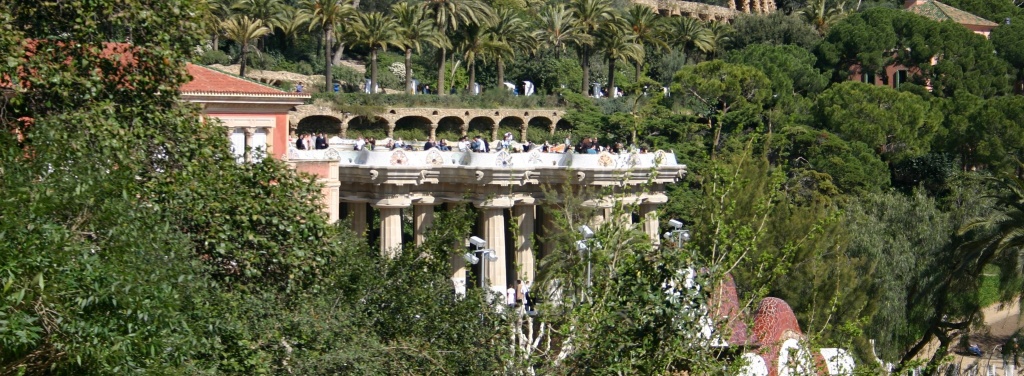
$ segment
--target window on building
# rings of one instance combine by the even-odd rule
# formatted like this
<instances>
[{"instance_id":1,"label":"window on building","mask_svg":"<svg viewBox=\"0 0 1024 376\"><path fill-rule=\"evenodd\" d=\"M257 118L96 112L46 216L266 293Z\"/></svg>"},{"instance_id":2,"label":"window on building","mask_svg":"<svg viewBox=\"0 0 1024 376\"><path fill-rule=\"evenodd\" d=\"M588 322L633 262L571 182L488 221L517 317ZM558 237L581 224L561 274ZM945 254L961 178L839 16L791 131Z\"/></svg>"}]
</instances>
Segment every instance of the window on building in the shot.
<instances>
[{"instance_id":1,"label":"window on building","mask_svg":"<svg viewBox=\"0 0 1024 376\"><path fill-rule=\"evenodd\" d=\"M903 83L907 82L908 78L908 71L906 70L898 70L894 75L894 88L899 88Z\"/></svg>"},{"instance_id":2,"label":"window on building","mask_svg":"<svg viewBox=\"0 0 1024 376\"><path fill-rule=\"evenodd\" d=\"M870 72L865 72L861 74L861 81L865 83L872 84L872 85L876 84L876 76L874 73Z\"/></svg>"}]
</instances>

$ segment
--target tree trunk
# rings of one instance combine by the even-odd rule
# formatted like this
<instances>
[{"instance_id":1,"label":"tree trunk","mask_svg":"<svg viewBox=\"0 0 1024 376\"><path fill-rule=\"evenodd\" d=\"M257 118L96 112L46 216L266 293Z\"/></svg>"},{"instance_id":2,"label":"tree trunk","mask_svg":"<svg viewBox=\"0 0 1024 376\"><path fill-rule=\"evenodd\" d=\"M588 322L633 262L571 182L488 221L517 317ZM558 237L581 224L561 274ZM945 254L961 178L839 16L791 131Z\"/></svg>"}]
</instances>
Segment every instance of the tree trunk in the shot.
<instances>
[{"instance_id":1,"label":"tree trunk","mask_svg":"<svg viewBox=\"0 0 1024 376\"><path fill-rule=\"evenodd\" d=\"M589 61L590 55L589 46L583 46L581 57L582 79L582 94L587 95L588 91L589 84L590 78L590 65Z\"/></svg>"},{"instance_id":2,"label":"tree trunk","mask_svg":"<svg viewBox=\"0 0 1024 376\"><path fill-rule=\"evenodd\" d=\"M243 43L241 46L240 65L240 69L239 76L244 78L245 77L247 62L247 45Z\"/></svg>"},{"instance_id":3,"label":"tree trunk","mask_svg":"<svg viewBox=\"0 0 1024 376\"><path fill-rule=\"evenodd\" d=\"M377 48L371 48L371 73L370 92L376 94L377 92L376 88L377 88L377 77L378 72L377 61Z\"/></svg>"},{"instance_id":4,"label":"tree trunk","mask_svg":"<svg viewBox=\"0 0 1024 376\"><path fill-rule=\"evenodd\" d=\"M332 89L332 71L331 40L331 35L333 28L330 24L324 26L324 40L325 62L324 72L325 78L325 91Z\"/></svg>"},{"instance_id":5,"label":"tree trunk","mask_svg":"<svg viewBox=\"0 0 1024 376\"><path fill-rule=\"evenodd\" d=\"M343 57L343 53L345 49L346 45L343 41L334 53L334 55L332 61L332 66L337 66L341 64L341 61Z\"/></svg>"},{"instance_id":6,"label":"tree trunk","mask_svg":"<svg viewBox=\"0 0 1024 376\"><path fill-rule=\"evenodd\" d=\"M214 34L212 40L211 50L219 50L219 34Z\"/></svg>"},{"instance_id":7,"label":"tree trunk","mask_svg":"<svg viewBox=\"0 0 1024 376\"><path fill-rule=\"evenodd\" d=\"M475 83L475 61L471 60L468 65L469 75L469 88L473 88Z\"/></svg>"},{"instance_id":8,"label":"tree trunk","mask_svg":"<svg viewBox=\"0 0 1024 376\"><path fill-rule=\"evenodd\" d=\"M497 84L499 88L499 89L503 87L504 81L504 66L503 59L499 57L497 60Z\"/></svg>"},{"instance_id":9,"label":"tree trunk","mask_svg":"<svg viewBox=\"0 0 1024 376\"><path fill-rule=\"evenodd\" d=\"M438 75L438 84L436 89L439 95L446 95L444 91L445 78L445 67L446 53L446 49L442 48L441 53L439 64Z\"/></svg>"},{"instance_id":10,"label":"tree trunk","mask_svg":"<svg viewBox=\"0 0 1024 376\"><path fill-rule=\"evenodd\" d=\"M642 61L639 60L635 62L635 82L638 83L640 82L642 74L641 75L642 69Z\"/></svg>"},{"instance_id":11,"label":"tree trunk","mask_svg":"<svg viewBox=\"0 0 1024 376\"><path fill-rule=\"evenodd\" d=\"M609 77L608 78L608 85L607 90L610 98L614 98L615 94L615 81L614 77L615 69L615 65L616 59L608 57L608 61L609 65L608 72Z\"/></svg>"},{"instance_id":12,"label":"tree trunk","mask_svg":"<svg viewBox=\"0 0 1024 376\"><path fill-rule=\"evenodd\" d=\"M405 92L408 94L414 94L416 88L411 87L412 80L411 73L412 75L411 65L411 61L412 49L408 47L405 51Z\"/></svg>"}]
</instances>

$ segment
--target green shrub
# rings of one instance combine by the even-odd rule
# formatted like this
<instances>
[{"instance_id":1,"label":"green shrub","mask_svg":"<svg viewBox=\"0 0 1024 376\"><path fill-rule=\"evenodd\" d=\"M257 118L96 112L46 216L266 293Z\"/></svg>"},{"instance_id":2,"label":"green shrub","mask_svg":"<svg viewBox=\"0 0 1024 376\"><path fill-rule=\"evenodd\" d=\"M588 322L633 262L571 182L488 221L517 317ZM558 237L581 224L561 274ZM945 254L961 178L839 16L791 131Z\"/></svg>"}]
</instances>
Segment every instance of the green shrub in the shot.
<instances>
[{"instance_id":1,"label":"green shrub","mask_svg":"<svg viewBox=\"0 0 1024 376\"><path fill-rule=\"evenodd\" d=\"M425 141L429 136L429 131L422 129L405 129L397 130L397 128L394 132L394 138L396 139L401 138L406 141Z\"/></svg>"},{"instance_id":2,"label":"green shrub","mask_svg":"<svg viewBox=\"0 0 1024 376\"><path fill-rule=\"evenodd\" d=\"M209 65L216 64L227 65L231 63L232 59L228 54L222 51L218 50L210 50L205 52L197 57L197 63L203 65Z\"/></svg>"},{"instance_id":3,"label":"green shrub","mask_svg":"<svg viewBox=\"0 0 1024 376\"><path fill-rule=\"evenodd\" d=\"M332 67L332 78L336 81L356 85L363 83L364 78L364 74L361 73L350 67L342 65L343 66L336 66Z\"/></svg>"}]
</instances>

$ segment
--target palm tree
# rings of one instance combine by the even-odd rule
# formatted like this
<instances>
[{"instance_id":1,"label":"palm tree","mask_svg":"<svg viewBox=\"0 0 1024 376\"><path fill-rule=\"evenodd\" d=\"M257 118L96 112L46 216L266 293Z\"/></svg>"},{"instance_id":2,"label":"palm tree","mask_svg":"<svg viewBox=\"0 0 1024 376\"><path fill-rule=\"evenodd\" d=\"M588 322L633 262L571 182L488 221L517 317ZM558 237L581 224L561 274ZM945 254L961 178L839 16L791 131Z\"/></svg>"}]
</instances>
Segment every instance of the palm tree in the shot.
<instances>
[{"instance_id":1,"label":"palm tree","mask_svg":"<svg viewBox=\"0 0 1024 376\"><path fill-rule=\"evenodd\" d=\"M624 24L613 23L609 22L606 27L602 28L597 39L596 46L597 50L603 52L608 64L608 89L610 93L615 88L615 81L614 77L615 69L615 63L620 59L626 59L636 61L642 61L644 57L644 50L642 46L634 41L638 38L632 32L626 29Z\"/></svg>"},{"instance_id":2,"label":"palm tree","mask_svg":"<svg viewBox=\"0 0 1024 376\"><path fill-rule=\"evenodd\" d=\"M257 19L251 19L247 16L237 16L223 23L222 26L226 37L240 45L240 76L244 78L247 64L247 54L251 46L250 43L254 40L262 37L272 32L268 27L264 26L262 21Z\"/></svg>"},{"instance_id":3,"label":"palm tree","mask_svg":"<svg viewBox=\"0 0 1024 376\"><path fill-rule=\"evenodd\" d=\"M475 84L475 75L476 61L486 54L486 52L494 48L492 40L487 37L487 25L470 24L465 26L461 34L461 39L458 44L458 49L462 54L464 59L467 63L467 67L469 78L469 87L472 88Z\"/></svg>"},{"instance_id":4,"label":"palm tree","mask_svg":"<svg viewBox=\"0 0 1024 376\"><path fill-rule=\"evenodd\" d=\"M497 84L500 88L504 81L504 62L515 57L517 52L530 53L536 49L538 42L535 32L530 29L530 25L521 17L518 12L510 8L501 8L497 11L493 22L489 25L487 35L495 44L490 45L487 54L495 59L497 67Z\"/></svg>"},{"instance_id":5,"label":"palm tree","mask_svg":"<svg viewBox=\"0 0 1024 376\"><path fill-rule=\"evenodd\" d=\"M380 12L373 12L360 15L353 26L354 44L366 46L370 49L370 63L371 69L370 86L370 91L374 93L377 86L377 55L379 50L385 50L390 46L398 45L400 41L398 34L399 29L398 25L390 15L385 15Z\"/></svg>"},{"instance_id":6,"label":"palm tree","mask_svg":"<svg viewBox=\"0 0 1024 376\"><path fill-rule=\"evenodd\" d=\"M581 30L575 19L574 13L570 10L566 9L564 5L559 4L557 5L550 5L543 9L540 15L541 23L537 34L541 44L547 47L555 49L556 59L564 51L567 44L593 43L593 39L591 36L582 34Z\"/></svg>"},{"instance_id":7,"label":"palm tree","mask_svg":"<svg viewBox=\"0 0 1024 376\"><path fill-rule=\"evenodd\" d=\"M614 18L609 0L573 0L570 4L570 8L573 12L576 24L579 29L581 34L593 37L604 23ZM579 39L576 43L579 49L583 74L581 86L581 92L586 95L590 79L590 59L593 53L593 40Z\"/></svg>"},{"instance_id":8,"label":"palm tree","mask_svg":"<svg viewBox=\"0 0 1024 376\"><path fill-rule=\"evenodd\" d=\"M725 51L728 46L732 41L732 37L733 29L728 24L712 21L707 26L708 33L710 34L712 42L712 47L710 52L716 57L720 52Z\"/></svg>"},{"instance_id":9,"label":"palm tree","mask_svg":"<svg viewBox=\"0 0 1024 376\"><path fill-rule=\"evenodd\" d=\"M280 13L285 5L281 0L241 0L236 6L241 12L255 19L261 20L265 26L271 29L271 35L275 27L275 22ZM265 49L265 37L258 38L258 48Z\"/></svg>"},{"instance_id":10,"label":"palm tree","mask_svg":"<svg viewBox=\"0 0 1024 376\"><path fill-rule=\"evenodd\" d=\"M665 30L665 40L672 46L679 49L683 52L684 58L688 56L688 51L694 49L706 52L712 50L714 46L713 36L705 26L697 19L686 17L676 17L671 20Z\"/></svg>"},{"instance_id":11,"label":"palm tree","mask_svg":"<svg viewBox=\"0 0 1024 376\"><path fill-rule=\"evenodd\" d=\"M201 20L212 37L211 40L211 48L216 51L219 47L219 38L223 32L221 25L231 14L236 5L234 0L203 0L198 4L201 14Z\"/></svg>"},{"instance_id":12,"label":"palm tree","mask_svg":"<svg viewBox=\"0 0 1024 376\"><path fill-rule=\"evenodd\" d=\"M997 264L1004 270L1003 276L1007 278L1024 274L1024 180L1016 176L1010 176L1000 180L992 179L996 181L1002 193L996 197L995 207L1002 210L996 210L986 216L970 221L959 230L959 235L981 234L972 240L964 243L958 247L957 275L980 276L986 266L998 260Z\"/></svg>"},{"instance_id":13,"label":"palm tree","mask_svg":"<svg viewBox=\"0 0 1024 376\"><path fill-rule=\"evenodd\" d=\"M310 29L319 29L323 34L323 44L325 52L325 65L324 69L325 81L325 88L332 88L332 76L331 72L332 66L332 48L331 37L337 24L349 18L356 13L351 4L351 0L304 0L302 7L311 15Z\"/></svg>"},{"instance_id":14,"label":"palm tree","mask_svg":"<svg viewBox=\"0 0 1024 376\"><path fill-rule=\"evenodd\" d=\"M422 42L434 46L450 48L450 42L442 35L437 33L430 19L425 16L423 8L412 6L405 1L392 6L393 13L399 28L398 33L399 41L405 52L405 86L407 94L411 94L415 90L411 86L412 79L411 60L413 50L420 51Z\"/></svg>"},{"instance_id":15,"label":"palm tree","mask_svg":"<svg viewBox=\"0 0 1024 376\"><path fill-rule=\"evenodd\" d=\"M645 5L638 4L634 4L628 11L625 18L632 32L636 36L635 43L642 46L651 46L659 49L668 50L668 45L660 37L659 29L660 17L653 9ZM642 73L643 63L643 59L637 59L635 62L635 81L639 83Z\"/></svg>"},{"instance_id":16,"label":"palm tree","mask_svg":"<svg viewBox=\"0 0 1024 376\"><path fill-rule=\"evenodd\" d=\"M425 0L424 9L434 18L434 25L438 33L447 37L449 33L457 31L459 27L469 24L480 24L482 20L489 18L491 12L490 7L478 0ZM438 84L437 88L440 95L445 95L444 84L446 56L449 47L441 46L438 69Z\"/></svg>"},{"instance_id":17,"label":"palm tree","mask_svg":"<svg viewBox=\"0 0 1024 376\"><path fill-rule=\"evenodd\" d=\"M796 12L822 36L827 32L829 28L843 18L846 14L845 8L846 2L842 0L835 1L830 7L827 0L813 0L808 6Z\"/></svg>"},{"instance_id":18,"label":"palm tree","mask_svg":"<svg viewBox=\"0 0 1024 376\"><path fill-rule=\"evenodd\" d=\"M297 39L301 32L308 29L308 24L311 20L311 16L303 10L288 6L284 6L280 12L275 17L273 25L281 31L282 35L287 42L293 42Z\"/></svg>"}]
</instances>

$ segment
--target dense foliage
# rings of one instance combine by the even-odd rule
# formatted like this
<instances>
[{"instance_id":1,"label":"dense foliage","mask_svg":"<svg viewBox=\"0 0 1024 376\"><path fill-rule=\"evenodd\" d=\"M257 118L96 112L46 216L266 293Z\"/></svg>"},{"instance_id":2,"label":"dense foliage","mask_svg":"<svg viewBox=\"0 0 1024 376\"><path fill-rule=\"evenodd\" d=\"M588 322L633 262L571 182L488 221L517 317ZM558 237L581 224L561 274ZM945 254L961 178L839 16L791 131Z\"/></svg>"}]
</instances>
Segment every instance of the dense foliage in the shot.
<instances>
[{"instance_id":1,"label":"dense foliage","mask_svg":"<svg viewBox=\"0 0 1024 376\"><path fill-rule=\"evenodd\" d=\"M0 104L0 190L0 374L282 374L475 374L507 372L652 374L684 370L699 374L717 373L731 354L697 345L701 317L686 316L705 296L665 294L687 267L708 285L732 272L747 308L767 294L788 300L815 346L853 348L863 364L874 364L869 339L885 362L909 362L932 338L940 341L936 363L980 318L985 267L1000 269L996 296L1005 301L1019 296L1024 274L1019 264L1024 110L1021 40L1024 11L1006 1L948 1L999 23L988 40L952 22L940 23L896 9L897 2L779 1L786 14L739 17L731 26L662 16L617 1L575 0L569 2L448 0L424 2L293 0L124 0L48 2L0 0ZM477 106L567 106L565 134L670 150L690 168L686 181L668 188L671 200L659 214L688 222L695 235L691 243L653 248L642 234L624 227L604 226L595 241L604 244L585 257L574 249L574 230L547 235L561 248L544 259L538 285L563 292L562 305L548 305L536 320L494 310L481 292L456 297L446 276L451 246L469 235L474 219L470 208L452 207L439 214L427 244L394 260L382 260L364 241L318 214L318 186L277 161L237 164L218 125L196 121L197 109L179 102L177 89L186 79L183 61L242 61L261 68L278 68L357 81L360 74L337 66L345 53L370 65L369 77L382 87L402 91L411 79L437 83L432 92L463 91L477 82L494 91L467 101ZM442 107L445 98L319 93L356 113L402 102ZM560 199L559 227L570 230L588 218L585 193ZM895 63L909 68L906 80L888 76L881 87L848 80L852 71L881 75ZM501 84L526 80L554 98L509 99ZM580 94L594 81L622 88L625 97L596 99ZM586 261L598 278L586 283Z\"/></svg>"}]
</instances>

